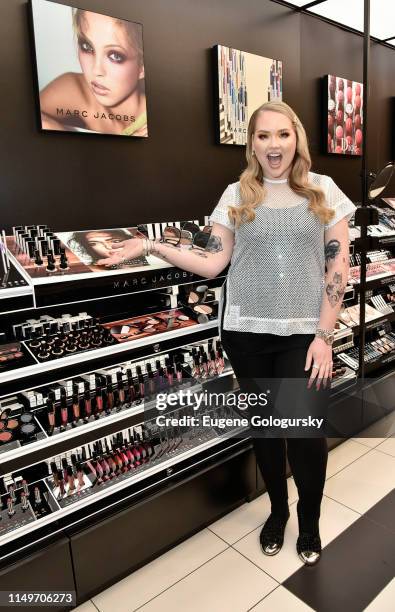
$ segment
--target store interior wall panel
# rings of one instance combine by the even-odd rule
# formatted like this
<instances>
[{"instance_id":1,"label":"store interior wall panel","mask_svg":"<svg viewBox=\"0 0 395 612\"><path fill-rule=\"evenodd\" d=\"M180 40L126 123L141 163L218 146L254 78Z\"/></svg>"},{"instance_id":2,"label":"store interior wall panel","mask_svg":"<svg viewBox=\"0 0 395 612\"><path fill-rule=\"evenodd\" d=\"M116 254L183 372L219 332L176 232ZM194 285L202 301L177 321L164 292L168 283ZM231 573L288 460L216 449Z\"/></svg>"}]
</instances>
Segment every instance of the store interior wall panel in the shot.
<instances>
[{"instance_id":1,"label":"store interior wall panel","mask_svg":"<svg viewBox=\"0 0 395 612\"><path fill-rule=\"evenodd\" d=\"M255 458L250 447L227 459L223 458L212 465L206 467L193 476L185 478L123 511L91 527L74 534L70 531L71 546L79 601L83 601L122 578L228 512L241 503L255 490Z\"/></svg>"}]
</instances>

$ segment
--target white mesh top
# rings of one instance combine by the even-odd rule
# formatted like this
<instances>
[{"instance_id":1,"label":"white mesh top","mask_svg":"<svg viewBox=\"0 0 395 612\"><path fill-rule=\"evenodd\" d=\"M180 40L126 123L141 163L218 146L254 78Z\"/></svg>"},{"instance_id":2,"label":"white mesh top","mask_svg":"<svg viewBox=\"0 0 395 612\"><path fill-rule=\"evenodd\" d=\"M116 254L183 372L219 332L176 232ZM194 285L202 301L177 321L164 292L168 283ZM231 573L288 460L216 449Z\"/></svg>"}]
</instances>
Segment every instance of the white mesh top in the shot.
<instances>
[{"instance_id":1,"label":"white mesh top","mask_svg":"<svg viewBox=\"0 0 395 612\"><path fill-rule=\"evenodd\" d=\"M289 186L287 179L264 180L266 195L263 203L257 207L255 220L235 228L228 215L228 206L240 204L240 182L228 185L209 220L223 225L235 232L235 243L226 284L226 301L223 324L225 330L275 334L285 336L293 334L315 334L319 320L325 280L324 231L345 217L349 220L357 208L346 195L341 191L330 177L310 172L308 181L323 188L327 205L335 210L335 217L327 224L322 224L316 216L308 210L308 200L294 193ZM220 318L224 299L222 295L220 307Z\"/></svg>"}]
</instances>

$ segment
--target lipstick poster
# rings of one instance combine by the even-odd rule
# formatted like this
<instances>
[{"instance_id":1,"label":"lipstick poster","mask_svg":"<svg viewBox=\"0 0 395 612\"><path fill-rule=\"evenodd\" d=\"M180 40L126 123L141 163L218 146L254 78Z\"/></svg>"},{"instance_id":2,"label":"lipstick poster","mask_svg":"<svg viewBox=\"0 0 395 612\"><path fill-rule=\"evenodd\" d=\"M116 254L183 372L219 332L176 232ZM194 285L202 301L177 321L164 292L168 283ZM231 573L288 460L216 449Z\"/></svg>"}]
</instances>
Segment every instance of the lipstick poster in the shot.
<instances>
[{"instance_id":1,"label":"lipstick poster","mask_svg":"<svg viewBox=\"0 0 395 612\"><path fill-rule=\"evenodd\" d=\"M325 135L325 145L327 153L356 156L361 156L363 148L363 84L350 80L332 75L324 77L325 88L327 92L326 98L327 104L327 129Z\"/></svg>"},{"instance_id":2,"label":"lipstick poster","mask_svg":"<svg viewBox=\"0 0 395 612\"><path fill-rule=\"evenodd\" d=\"M217 44L214 48L214 60L218 78L217 97L218 138L220 144L226 144L247 145L247 130L249 118L255 110L265 102L282 100L283 94L283 66L282 61L263 57Z\"/></svg>"},{"instance_id":3,"label":"lipstick poster","mask_svg":"<svg viewBox=\"0 0 395 612\"><path fill-rule=\"evenodd\" d=\"M148 137L143 40L143 28L141 24L111 16L68 6L47 0L31 0L31 6L41 129L46 131L77 132L139 137Z\"/></svg>"}]
</instances>

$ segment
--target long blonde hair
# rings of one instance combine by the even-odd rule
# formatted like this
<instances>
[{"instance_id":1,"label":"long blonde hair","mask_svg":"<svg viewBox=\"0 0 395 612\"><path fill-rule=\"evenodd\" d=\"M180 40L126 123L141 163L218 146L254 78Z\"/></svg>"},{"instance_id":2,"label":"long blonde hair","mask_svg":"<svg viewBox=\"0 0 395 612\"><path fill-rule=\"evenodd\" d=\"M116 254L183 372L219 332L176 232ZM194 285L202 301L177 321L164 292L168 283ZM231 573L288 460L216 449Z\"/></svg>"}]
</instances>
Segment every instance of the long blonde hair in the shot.
<instances>
[{"instance_id":1,"label":"long blonde hair","mask_svg":"<svg viewBox=\"0 0 395 612\"><path fill-rule=\"evenodd\" d=\"M263 202L265 195L265 190L263 186L263 175L262 168L252 150L252 143L258 116L262 111L273 111L282 114L290 119L296 134L296 150L289 178L289 186L295 193L308 199L309 203L309 210L317 216L322 223L328 223L333 217L335 213L325 205L325 196L321 188L308 182L308 173L311 167L311 159L305 130L299 118L289 105L283 102L267 102L254 111L250 119L248 128L246 152L247 166L240 176L240 188L241 202L240 206L229 206L229 218L237 227L244 222L252 222L255 218L255 209Z\"/></svg>"}]
</instances>

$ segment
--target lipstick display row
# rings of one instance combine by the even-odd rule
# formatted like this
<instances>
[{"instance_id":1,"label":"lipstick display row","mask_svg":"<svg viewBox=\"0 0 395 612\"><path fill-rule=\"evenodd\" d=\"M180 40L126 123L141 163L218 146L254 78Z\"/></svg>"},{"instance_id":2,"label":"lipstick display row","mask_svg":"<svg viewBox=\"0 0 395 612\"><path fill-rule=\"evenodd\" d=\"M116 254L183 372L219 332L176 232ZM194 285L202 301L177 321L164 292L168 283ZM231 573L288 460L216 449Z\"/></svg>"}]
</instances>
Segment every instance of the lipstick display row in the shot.
<instances>
[{"instance_id":1,"label":"lipstick display row","mask_svg":"<svg viewBox=\"0 0 395 612\"><path fill-rule=\"evenodd\" d=\"M28 348L40 362L55 359L79 352L107 346L116 343L110 331L99 324L99 320L93 318L85 312L76 316L66 315L56 318L44 314L39 320L31 319L13 326L14 333L17 338L25 341Z\"/></svg>"}]
</instances>

